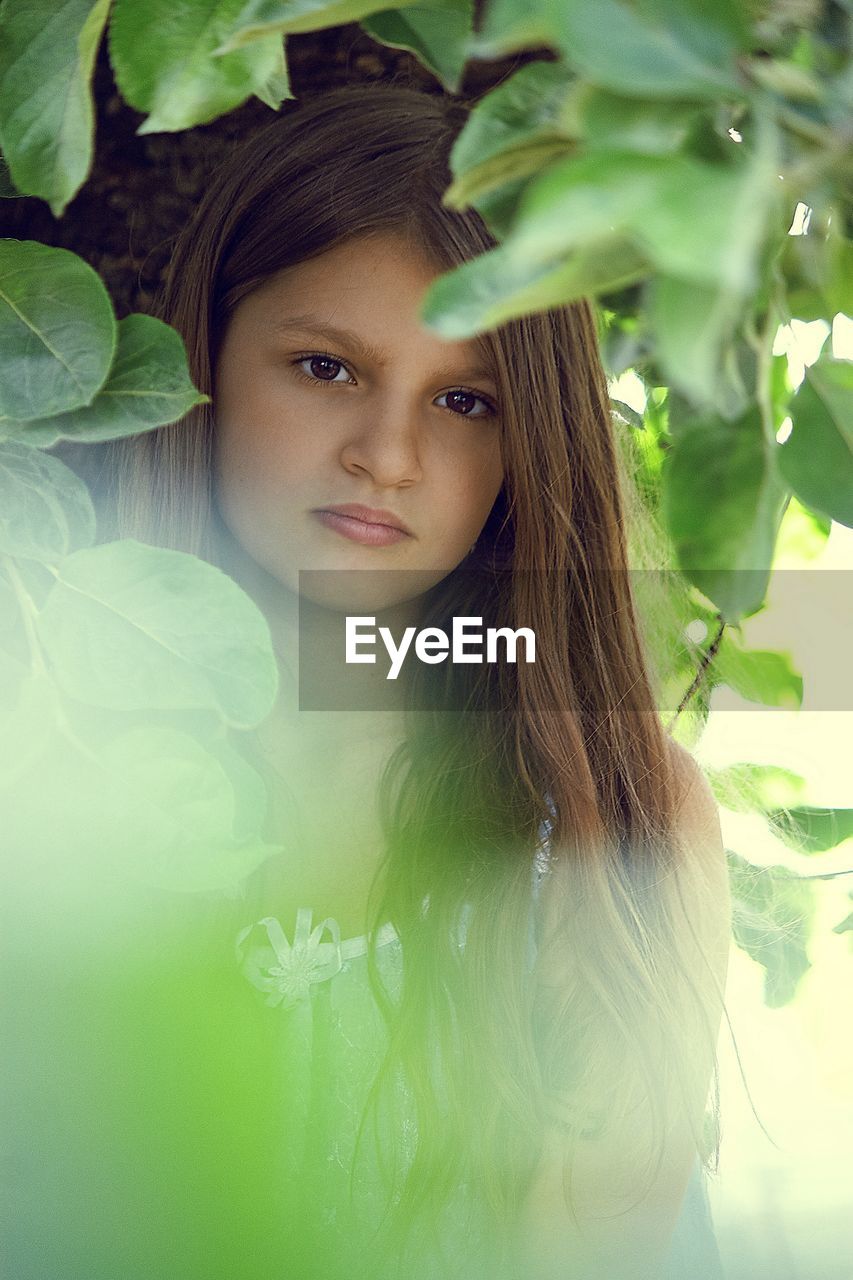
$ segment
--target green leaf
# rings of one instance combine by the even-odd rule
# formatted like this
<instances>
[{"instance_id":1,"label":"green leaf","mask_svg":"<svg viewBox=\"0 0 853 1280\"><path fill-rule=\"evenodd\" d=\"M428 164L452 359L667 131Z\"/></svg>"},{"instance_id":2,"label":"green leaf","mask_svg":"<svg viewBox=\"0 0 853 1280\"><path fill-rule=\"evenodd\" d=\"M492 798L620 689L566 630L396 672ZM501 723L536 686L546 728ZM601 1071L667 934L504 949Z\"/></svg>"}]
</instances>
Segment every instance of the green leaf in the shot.
<instances>
[{"instance_id":1,"label":"green leaf","mask_svg":"<svg viewBox=\"0 0 853 1280\"><path fill-rule=\"evenodd\" d=\"M853 527L853 364L823 359L806 371L806 376L790 407L793 427L788 439L778 447L778 468L802 502L849 527Z\"/></svg>"},{"instance_id":2,"label":"green leaf","mask_svg":"<svg viewBox=\"0 0 853 1280\"><path fill-rule=\"evenodd\" d=\"M117 735L97 753L104 774L91 777L101 795L108 785L116 833L133 833L113 846L122 859L117 869L146 884L177 891L207 891L235 887L278 848L263 842L256 831L248 840L236 839L237 805L234 782L216 755L188 734L171 728L143 725Z\"/></svg>"},{"instance_id":3,"label":"green leaf","mask_svg":"<svg viewBox=\"0 0 853 1280\"><path fill-rule=\"evenodd\" d=\"M766 592L775 541L787 493L768 460L760 413L755 406L734 423L712 418L695 419L676 436L663 464L663 511L676 549L679 565L690 579L718 607L726 621L733 622L759 608Z\"/></svg>"},{"instance_id":4,"label":"green leaf","mask_svg":"<svg viewBox=\"0 0 853 1280\"><path fill-rule=\"evenodd\" d=\"M738 52L748 50L753 46L754 38L748 7L739 0L716 0L712 7L703 0L639 0L638 8L644 13L650 23L664 26L681 42L707 63L729 67Z\"/></svg>"},{"instance_id":5,"label":"green leaf","mask_svg":"<svg viewBox=\"0 0 853 1280\"><path fill-rule=\"evenodd\" d=\"M823 208L811 208L807 233L787 236L780 261L787 285L789 315L806 321L823 319L830 323L837 312L853 314L853 242L845 234L845 216L841 206L827 203Z\"/></svg>"},{"instance_id":6,"label":"green leaf","mask_svg":"<svg viewBox=\"0 0 853 1280\"><path fill-rule=\"evenodd\" d=\"M534 172L559 148L564 150L570 142L559 126L565 98L573 79L561 63L535 62L522 68L485 96L470 113L451 150L450 166L455 180L445 195L445 202L457 208L465 207L475 196L517 176Z\"/></svg>"},{"instance_id":7,"label":"green leaf","mask_svg":"<svg viewBox=\"0 0 853 1280\"><path fill-rule=\"evenodd\" d=\"M668 13L654 12L661 6L645 4L630 7L619 0L596 0L595 7L583 0L563 0L556 7L559 45L566 59L591 81L620 93L653 99L680 98L715 100L728 94L740 95L743 91L734 66L735 43L702 48L702 33L715 23L706 6L691 5L690 21L674 24L672 7Z\"/></svg>"},{"instance_id":8,"label":"green leaf","mask_svg":"<svg viewBox=\"0 0 853 1280\"><path fill-rule=\"evenodd\" d=\"M283 40L279 46L279 54L275 68L264 83L255 89L255 96L271 109L277 111L283 100L292 99L294 95L291 90L289 74L286 60Z\"/></svg>"},{"instance_id":9,"label":"green leaf","mask_svg":"<svg viewBox=\"0 0 853 1280\"><path fill-rule=\"evenodd\" d=\"M644 425L643 418L635 409L618 399L611 398L611 402L612 411L628 426L636 430L644 430Z\"/></svg>"},{"instance_id":10,"label":"green leaf","mask_svg":"<svg viewBox=\"0 0 853 1280\"><path fill-rule=\"evenodd\" d=\"M585 296L617 289L642 277L648 268L641 256L628 244L601 245L596 252L579 255L557 264L533 265L519 260L507 246L499 246L437 278L427 291L421 308L421 319L443 337L460 338L486 331L514 317L528 314Z\"/></svg>"},{"instance_id":11,"label":"green leaf","mask_svg":"<svg viewBox=\"0 0 853 1280\"><path fill-rule=\"evenodd\" d=\"M149 114L137 132L141 134L164 131L176 131L206 123L235 108L255 93L268 103L284 90L281 36L274 35L223 57L214 55L244 4L242 0L215 0L207 5L188 0L116 0L109 36L110 54L118 85L128 104Z\"/></svg>"},{"instance_id":12,"label":"green leaf","mask_svg":"<svg viewBox=\"0 0 853 1280\"><path fill-rule=\"evenodd\" d=\"M690 21L677 22L672 8L665 14L657 4L642 3L631 7L620 0L597 0L594 6L586 0L539 0L529 8L520 6L516 0L497 0L488 7L481 33L472 40L471 53L477 57L494 58L516 49L546 44L560 48L568 64L591 82L625 95L655 99L688 98L704 101L744 92L733 62L738 45L734 38L725 39L725 28L708 8L690 5ZM708 29L717 33L716 43L707 38Z\"/></svg>"},{"instance_id":13,"label":"green leaf","mask_svg":"<svg viewBox=\"0 0 853 1280\"><path fill-rule=\"evenodd\" d=\"M412 4L409 8L388 10L367 15L361 22L362 27L372 36L386 45L409 50L438 78L449 92L458 93L467 57L467 41L472 31L474 15L474 0L433 0L427 5Z\"/></svg>"},{"instance_id":14,"label":"green leaf","mask_svg":"<svg viewBox=\"0 0 853 1280\"><path fill-rule=\"evenodd\" d=\"M500 185L471 197L473 205L485 222L492 235L499 241L505 241L509 236L521 196L529 180L529 174L523 174L510 181L503 180ZM517 151L514 156L520 155Z\"/></svg>"},{"instance_id":15,"label":"green leaf","mask_svg":"<svg viewBox=\"0 0 853 1280\"><path fill-rule=\"evenodd\" d=\"M0 155L0 198L5 199L14 198L19 198L21 194L15 187L11 180L8 166L2 155Z\"/></svg>"},{"instance_id":16,"label":"green leaf","mask_svg":"<svg viewBox=\"0 0 853 1280\"><path fill-rule=\"evenodd\" d=\"M731 850L727 850L732 894L732 922L735 943L765 968L765 1001L771 1007L779 1007L791 1001L802 977L810 966L808 947L815 911L814 886L781 866L764 868L751 864Z\"/></svg>"},{"instance_id":17,"label":"green leaf","mask_svg":"<svg viewBox=\"0 0 853 1280\"><path fill-rule=\"evenodd\" d=\"M45 420L18 424L8 435L26 445L46 448L65 438L80 442L102 441L135 434L176 421L195 405L210 400L194 387L189 375L183 341L178 332L155 317L134 313L119 322L116 355L105 385L89 406Z\"/></svg>"},{"instance_id":18,"label":"green leaf","mask_svg":"<svg viewBox=\"0 0 853 1280\"><path fill-rule=\"evenodd\" d=\"M483 209L483 198L515 191L520 179L526 180L537 175L554 161L565 156L568 144L564 138L543 136L537 140L500 152L454 181L444 194L443 201L447 206L463 209L474 203L478 209ZM516 209L520 204L520 199L516 202Z\"/></svg>"},{"instance_id":19,"label":"green leaf","mask_svg":"<svg viewBox=\"0 0 853 1280\"><path fill-rule=\"evenodd\" d=\"M834 360L829 354L825 353L820 359L806 370L806 377L809 383L815 387L824 402L838 429L848 443L853 445L853 418L850 413L853 408L853 362L846 360Z\"/></svg>"},{"instance_id":20,"label":"green leaf","mask_svg":"<svg viewBox=\"0 0 853 1280\"><path fill-rule=\"evenodd\" d=\"M698 108L695 103L653 101L647 102L610 92L586 82L579 82L568 106L577 136L591 149L610 151L628 151L651 155L665 155L680 149L695 121Z\"/></svg>"},{"instance_id":21,"label":"green leaf","mask_svg":"<svg viewBox=\"0 0 853 1280\"><path fill-rule=\"evenodd\" d=\"M118 710L202 708L216 710L228 723L245 727L258 722L269 710L277 690L277 666L265 617L234 580L209 563L188 554L127 539L77 552L64 561L37 621L38 633L63 692L91 705Z\"/></svg>"},{"instance_id":22,"label":"green leaf","mask_svg":"<svg viewBox=\"0 0 853 1280\"><path fill-rule=\"evenodd\" d=\"M839 934L853 931L853 911L848 916L837 925L833 927L833 932Z\"/></svg>"},{"instance_id":23,"label":"green leaf","mask_svg":"<svg viewBox=\"0 0 853 1280\"><path fill-rule=\"evenodd\" d=\"M236 771L231 760L181 730L169 726L142 724L107 734L101 725L91 736L80 736L75 725L70 735L59 727L54 690L52 703L34 704L32 695L21 698L16 725L0 726L3 756L13 764L0 770L0 792L4 797L5 834L27 876L34 866L43 877L63 876L85 886L95 880L101 891L124 881L180 892L234 891L248 874L280 848L265 843L256 829L242 836L250 810L253 828L263 811L257 802L264 783L244 761Z\"/></svg>"},{"instance_id":24,"label":"green leaf","mask_svg":"<svg viewBox=\"0 0 853 1280\"><path fill-rule=\"evenodd\" d=\"M47 417L89 404L107 378L116 343L116 323L110 299L97 273L80 258L70 252L33 241L0 240L0 432L5 419L26 420Z\"/></svg>"},{"instance_id":25,"label":"green leaf","mask_svg":"<svg viewBox=\"0 0 853 1280\"><path fill-rule=\"evenodd\" d=\"M853 836L853 809L812 806L802 806L795 808L783 808L770 812L767 816L774 829L774 833L790 847L803 854L812 854L832 849Z\"/></svg>"},{"instance_id":26,"label":"green leaf","mask_svg":"<svg viewBox=\"0 0 853 1280\"><path fill-rule=\"evenodd\" d=\"M824 96L824 86L809 72L792 62L761 57L752 58L745 62L744 70L757 84L771 93L795 102L820 103Z\"/></svg>"},{"instance_id":27,"label":"green leaf","mask_svg":"<svg viewBox=\"0 0 853 1280\"><path fill-rule=\"evenodd\" d=\"M740 406L732 404L724 374L727 353L748 303L740 294L710 285L701 286L659 274L650 283L646 292L646 307L651 329L656 339L655 355L671 385L688 397L693 404L715 409L728 415L733 407L737 410Z\"/></svg>"},{"instance_id":28,"label":"green leaf","mask_svg":"<svg viewBox=\"0 0 853 1280\"><path fill-rule=\"evenodd\" d=\"M843 220L839 217L833 220L826 242L824 259L825 267L821 283L822 291L825 298L828 315L833 316L840 311L846 314L853 312L853 241L843 236L836 225Z\"/></svg>"},{"instance_id":29,"label":"green leaf","mask_svg":"<svg viewBox=\"0 0 853 1280\"><path fill-rule=\"evenodd\" d=\"M389 8L387 0L313 0L241 0L236 6L236 15L230 23L227 34L215 52L221 54L229 53L272 34L298 34L361 21L369 15ZM397 0L393 7L398 10L408 6L408 0Z\"/></svg>"},{"instance_id":30,"label":"green leaf","mask_svg":"<svg viewBox=\"0 0 853 1280\"><path fill-rule=\"evenodd\" d=\"M528 186L521 199L511 241L515 255L532 263L553 260L556 255L609 239L628 231L643 220L645 213L668 188L666 160L627 153L595 153L569 157L553 164Z\"/></svg>"},{"instance_id":31,"label":"green leaf","mask_svg":"<svg viewBox=\"0 0 853 1280\"><path fill-rule=\"evenodd\" d=\"M478 32L471 37L468 48L469 54L473 58L491 60L519 50L544 46L555 47L557 42L554 11L555 5L554 0L529 0L523 5L517 0L489 0Z\"/></svg>"},{"instance_id":32,"label":"green leaf","mask_svg":"<svg viewBox=\"0 0 853 1280\"><path fill-rule=\"evenodd\" d=\"M805 780L802 776L779 766L745 762L739 762L719 769L706 768L705 772L715 797L720 804L736 812L766 812L781 805L790 806L803 797L806 785Z\"/></svg>"},{"instance_id":33,"label":"green leaf","mask_svg":"<svg viewBox=\"0 0 853 1280\"><path fill-rule=\"evenodd\" d=\"M0 717L0 786L4 815L4 843L8 839L10 849L12 834L11 798L20 796L21 781L29 771L37 769L44 754L56 739L58 694L55 686L47 674L26 669L13 682L14 694L9 707ZM40 794L34 786L34 798L44 808L44 775L39 771L37 775ZM6 666L8 657L0 651L0 673Z\"/></svg>"},{"instance_id":34,"label":"green leaf","mask_svg":"<svg viewBox=\"0 0 853 1280\"><path fill-rule=\"evenodd\" d=\"M13 180L20 192L46 200L57 218L85 181L91 167L94 131L91 79L97 51L109 11L110 0L6 0L0 9L0 138Z\"/></svg>"},{"instance_id":35,"label":"green leaf","mask_svg":"<svg viewBox=\"0 0 853 1280\"><path fill-rule=\"evenodd\" d=\"M96 537L96 515L86 484L59 459L14 443L0 444L0 554L33 559L48 564L55 564L76 549L90 546Z\"/></svg>"},{"instance_id":36,"label":"green leaf","mask_svg":"<svg viewBox=\"0 0 853 1280\"><path fill-rule=\"evenodd\" d=\"M803 692L803 678L793 667L788 653L769 650L744 650L737 645L729 632L723 637L713 663L713 675L716 683L725 683L746 700L769 706L777 706L792 710L801 707Z\"/></svg>"},{"instance_id":37,"label":"green leaf","mask_svg":"<svg viewBox=\"0 0 853 1280\"><path fill-rule=\"evenodd\" d=\"M5 642L14 625L14 615L16 608L15 592L4 574L4 567L0 563L0 646ZM2 714L2 696L0 696L0 714ZM2 688L2 674L0 674L0 688ZM0 659L4 655L0 650Z\"/></svg>"},{"instance_id":38,"label":"green leaf","mask_svg":"<svg viewBox=\"0 0 853 1280\"><path fill-rule=\"evenodd\" d=\"M523 194L511 240L517 253L537 261L615 235L627 236L667 275L744 295L754 290L757 279L757 250L763 238L769 208L776 195L777 177L762 164L708 164L682 155L650 156L629 152L593 151L552 164Z\"/></svg>"}]
</instances>

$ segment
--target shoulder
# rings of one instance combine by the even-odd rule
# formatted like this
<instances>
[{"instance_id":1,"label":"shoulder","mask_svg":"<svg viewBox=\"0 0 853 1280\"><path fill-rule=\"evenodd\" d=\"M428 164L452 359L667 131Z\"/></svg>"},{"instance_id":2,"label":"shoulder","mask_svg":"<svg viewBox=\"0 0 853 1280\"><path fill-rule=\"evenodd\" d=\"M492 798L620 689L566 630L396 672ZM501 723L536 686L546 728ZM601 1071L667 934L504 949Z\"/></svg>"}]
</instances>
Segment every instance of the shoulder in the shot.
<instances>
[{"instance_id":1,"label":"shoulder","mask_svg":"<svg viewBox=\"0 0 853 1280\"><path fill-rule=\"evenodd\" d=\"M727 856L722 836L719 809L707 778L693 756L685 748L669 740L675 796L672 829L674 863L665 894L681 973L688 974L691 989L699 999L706 1024L718 1027L723 1010L732 938L732 907Z\"/></svg>"},{"instance_id":2,"label":"shoulder","mask_svg":"<svg viewBox=\"0 0 853 1280\"><path fill-rule=\"evenodd\" d=\"M695 759L688 750L672 739L667 739L670 766L677 796L677 813L683 827L698 834L702 833L719 835L719 813L717 804L707 778Z\"/></svg>"},{"instance_id":3,"label":"shoulder","mask_svg":"<svg viewBox=\"0 0 853 1280\"><path fill-rule=\"evenodd\" d=\"M690 752L670 738L668 744L675 797L673 833L680 855L678 867L681 882L691 888L693 895L700 895L711 909L712 923L716 920L717 929L728 933L730 912L729 876L727 858L722 836L719 809L708 779Z\"/></svg>"}]
</instances>

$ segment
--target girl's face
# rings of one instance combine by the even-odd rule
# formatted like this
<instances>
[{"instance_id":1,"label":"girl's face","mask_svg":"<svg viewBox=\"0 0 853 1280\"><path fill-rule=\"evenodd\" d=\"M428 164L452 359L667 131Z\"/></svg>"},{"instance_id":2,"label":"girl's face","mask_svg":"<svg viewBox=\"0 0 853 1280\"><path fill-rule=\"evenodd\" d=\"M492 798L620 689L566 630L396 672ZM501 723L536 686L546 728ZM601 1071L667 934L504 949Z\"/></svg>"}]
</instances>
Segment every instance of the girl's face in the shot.
<instances>
[{"instance_id":1,"label":"girl's face","mask_svg":"<svg viewBox=\"0 0 853 1280\"><path fill-rule=\"evenodd\" d=\"M417 315L425 290L439 272L398 234L383 233L348 241L315 258L277 273L237 305L224 336L215 373L215 493L219 514L243 552L287 588L331 607L382 609L414 598L441 580L463 560L482 529L503 483L497 391L476 341L444 341L423 327ZM339 573L298 578L298 570L384 570L378 574ZM362 520L328 511L358 503ZM403 527L404 532L389 532L384 520Z\"/></svg>"}]
</instances>

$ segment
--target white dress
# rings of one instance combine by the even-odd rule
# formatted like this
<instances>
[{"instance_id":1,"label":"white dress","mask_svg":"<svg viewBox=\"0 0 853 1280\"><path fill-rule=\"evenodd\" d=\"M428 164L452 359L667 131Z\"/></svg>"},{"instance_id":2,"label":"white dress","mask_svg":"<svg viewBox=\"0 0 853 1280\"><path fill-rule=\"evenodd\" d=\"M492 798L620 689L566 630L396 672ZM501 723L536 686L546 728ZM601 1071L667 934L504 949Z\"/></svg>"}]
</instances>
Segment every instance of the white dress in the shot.
<instances>
[{"instance_id":1,"label":"white dress","mask_svg":"<svg viewBox=\"0 0 853 1280\"><path fill-rule=\"evenodd\" d=\"M243 975L262 995L247 991L247 998L261 1000L280 1037L282 1156L280 1176L286 1203L282 1219L282 1240L289 1259L281 1275L308 1280L382 1280L399 1274L390 1263L382 1264L370 1237L381 1217L386 1194L369 1138L353 1168L352 1198L348 1194L348 1174L353 1160L358 1121L386 1044L385 1025L368 982L365 937L341 939L334 919L314 923L310 909L301 908L289 937L277 917L264 917L245 926L236 937L236 956ZM400 1268L399 1275L411 1280L497 1280L500 1276L487 1217L461 1189L445 1208L438 1239ZM723 1276L702 1173L697 1161L660 1280L719 1280ZM384 982L393 992L402 972L402 946L391 925L385 925L377 938L377 962ZM396 1093L400 1109L389 1123L404 1161L410 1156L416 1128L403 1085ZM535 953L535 912L539 886L548 862L539 851L535 860L529 953L531 962Z\"/></svg>"}]
</instances>

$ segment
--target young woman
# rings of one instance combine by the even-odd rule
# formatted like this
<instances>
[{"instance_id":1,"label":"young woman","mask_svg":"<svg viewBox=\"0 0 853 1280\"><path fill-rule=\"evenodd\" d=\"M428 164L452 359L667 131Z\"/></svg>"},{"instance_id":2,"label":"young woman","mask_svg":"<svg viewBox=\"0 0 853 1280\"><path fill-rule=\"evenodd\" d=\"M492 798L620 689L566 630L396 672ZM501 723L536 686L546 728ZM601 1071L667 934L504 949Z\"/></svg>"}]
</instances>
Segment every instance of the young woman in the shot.
<instances>
[{"instance_id":1,"label":"young woman","mask_svg":"<svg viewBox=\"0 0 853 1280\"><path fill-rule=\"evenodd\" d=\"M175 249L162 314L183 333L195 382L212 399L178 424L112 444L116 533L201 554L233 576L266 613L282 676L276 709L256 731L233 736L268 782L268 837L281 851L250 877L240 901L223 904L218 938L240 985L237 1001L256 1011L273 1043L275 1068L264 1080L265 1139L276 1170L262 1232L275 1237L280 1277L493 1276L523 1280L702 1278L721 1275L701 1179L717 1148L713 1113L706 1116L729 944L727 876L715 805L697 766L663 731L627 574L626 488L589 306L578 303L510 322L476 340L444 342L419 321L419 305L432 279L495 244L480 216L443 207L450 147L466 116L459 103L400 86L351 86L288 106L224 161ZM341 662L345 618L370 618L393 635L466 617L535 633L535 662L407 662L393 683L378 647L376 664Z\"/></svg>"}]
</instances>

